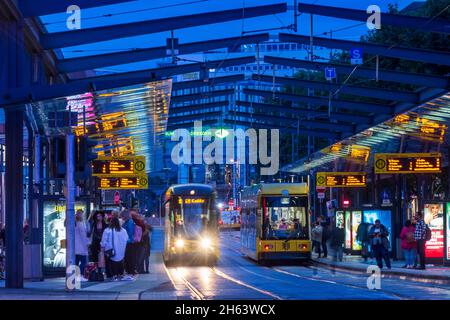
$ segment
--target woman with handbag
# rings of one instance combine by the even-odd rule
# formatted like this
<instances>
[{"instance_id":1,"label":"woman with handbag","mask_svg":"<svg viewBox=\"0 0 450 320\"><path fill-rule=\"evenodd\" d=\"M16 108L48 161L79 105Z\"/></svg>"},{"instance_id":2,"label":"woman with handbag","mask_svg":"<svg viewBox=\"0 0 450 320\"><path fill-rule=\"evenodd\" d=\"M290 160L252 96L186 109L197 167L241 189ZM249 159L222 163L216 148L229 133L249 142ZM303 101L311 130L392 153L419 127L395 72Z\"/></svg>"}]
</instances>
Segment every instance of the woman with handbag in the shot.
<instances>
[{"instance_id":1,"label":"woman with handbag","mask_svg":"<svg viewBox=\"0 0 450 320\"><path fill-rule=\"evenodd\" d=\"M101 242L101 246L104 251L106 262L110 268L109 268L113 281L126 280L122 278L124 273L124 264L125 250L128 239L128 235L126 231L120 225L119 220L117 216L112 216L108 229L107 227L103 233Z\"/></svg>"}]
</instances>

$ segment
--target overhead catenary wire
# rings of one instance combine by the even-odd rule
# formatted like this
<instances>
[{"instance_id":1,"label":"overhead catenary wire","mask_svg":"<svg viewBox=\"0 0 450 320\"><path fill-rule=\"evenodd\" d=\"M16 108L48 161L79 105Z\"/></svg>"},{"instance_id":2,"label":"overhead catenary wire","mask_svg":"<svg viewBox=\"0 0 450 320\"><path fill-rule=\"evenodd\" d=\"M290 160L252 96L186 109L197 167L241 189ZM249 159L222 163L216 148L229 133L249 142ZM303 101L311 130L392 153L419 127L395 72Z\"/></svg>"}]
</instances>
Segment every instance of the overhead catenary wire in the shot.
<instances>
[{"instance_id":1,"label":"overhead catenary wire","mask_svg":"<svg viewBox=\"0 0 450 320\"><path fill-rule=\"evenodd\" d=\"M383 55L384 52L387 52L392 49L398 46L398 42L396 43L391 45L387 48L381 53L375 56L374 56L362 64L360 65L356 65L351 72L344 81L339 87L333 94L333 98L335 96L339 93L342 88L344 88L353 75L360 66L367 65L368 63L373 61L375 59L379 59L377 58L379 55ZM445 8L425 22L422 26L425 26L430 23L439 16L443 13L449 8L450 8L450 5L447 5Z\"/></svg>"},{"instance_id":2,"label":"overhead catenary wire","mask_svg":"<svg viewBox=\"0 0 450 320\"><path fill-rule=\"evenodd\" d=\"M125 11L117 13L112 13L104 14L96 16L88 17L83 18L83 20L93 20L123 15L130 14L145 12L161 9L163 9L181 6L210 1L208 0L197 0L193 1L173 4L163 6L148 8L141 9L135 10ZM59 24L64 24L68 21L64 20L64 21L60 20L60 21L49 22L41 23L45 26Z\"/></svg>"}]
</instances>

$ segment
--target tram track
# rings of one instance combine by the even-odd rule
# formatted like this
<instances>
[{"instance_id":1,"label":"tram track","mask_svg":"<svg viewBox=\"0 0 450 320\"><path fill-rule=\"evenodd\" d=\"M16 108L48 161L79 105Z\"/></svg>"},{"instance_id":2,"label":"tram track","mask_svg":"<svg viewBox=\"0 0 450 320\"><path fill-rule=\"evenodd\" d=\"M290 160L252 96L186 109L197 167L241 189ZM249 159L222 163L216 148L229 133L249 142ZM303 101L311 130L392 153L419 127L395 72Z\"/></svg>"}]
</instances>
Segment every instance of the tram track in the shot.
<instances>
[{"instance_id":1,"label":"tram track","mask_svg":"<svg viewBox=\"0 0 450 320\"><path fill-rule=\"evenodd\" d=\"M175 272L177 277L190 292L192 296L195 300L205 300L206 296L188 280L186 278L180 268L175 268L171 270L170 270L163 264L165 270L170 280L176 289L177 287L177 283L171 273L172 271Z\"/></svg>"},{"instance_id":2,"label":"tram track","mask_svg":"<svg viewBox=\"0 0 450 320\"><path fill-rule=\"evenodd\" d=\"M363 289L370 290L365 286L361 285L361 286L353 284L346 283L341 281L337 281L324 279L320 279L309 276L303 276L299 274L290 272L285 270L283 270L277 267L270 267L264 266L264 268L289 276L304 280L314 281L331 284L343 286L356 289ZM379 291L398 299L404 300L409 299L407 300L415 299L414 297L401 294L384 289ZM231 247L227 245L223 245L228 249L237 253L242 253L238 249ZM316 267L306 266L298 266L307 269L316 271L320 268ZM260 275L254 272L250 272L256 275L262 277L267 278L266 276ZM346 273L342 271L337 271L344 274Z\"/></svg>"},{"instance_id":3,"label":"tram track","mask_svg":"<svg viewBox=\"0 0 450 320\"><path fill-rule=\"evenodd\" d=\"M185 287L189 290L192 296L196 300L206 300L207 296L196 286L190 281L186 278L184 270L178 267L170 270L165 266L164 266L169 278L175 287L177 287L177 283L177 279L180 280ZM264 295L269 297L275 300L284 300L281 297L269 291L258 288L247 283L241 280L237 279L214 267L208 267L215 275L233 283ZM171 273L174 272L177 278L176 280Z\"/></svg>"}]
</instances>

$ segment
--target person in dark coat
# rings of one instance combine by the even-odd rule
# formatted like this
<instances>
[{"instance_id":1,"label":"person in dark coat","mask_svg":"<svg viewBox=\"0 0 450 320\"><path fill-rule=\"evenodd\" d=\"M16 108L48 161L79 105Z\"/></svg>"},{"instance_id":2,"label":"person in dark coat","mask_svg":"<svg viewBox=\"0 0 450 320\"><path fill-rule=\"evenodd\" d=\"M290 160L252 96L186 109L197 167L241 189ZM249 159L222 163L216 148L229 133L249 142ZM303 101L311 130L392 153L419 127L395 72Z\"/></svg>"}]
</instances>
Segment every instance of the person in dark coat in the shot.
<instances>
[{"instance_id":1,"label":"person in dark coat","mask_svg":"<svg viewBox=\"0 0 450 320\"><path fill-rule=\"evenodd\" d=\"M369 236L370 224L366 222L362 222L358 227L357 229L357 233L356 240L360 242L362 247L361 254L365 262L367 262L370 255L369 247L370 243L370 239L371 240Z\"/></svg>"},{"instance_id":2,"label":"person in dark coat","mask_svg":"<svg viewBox=\"0 0 450 320\"><path fill-rule=\"evenodd\" d=\"M111 277L109 265L101 266L105 260L103 256L103 252L101 249L101 242L103 234L107 226L105 219L105 213L101 211L94 211L91 217L88 218L90 224L89 228L88 237L90 238L89 255L89 261L95 263L99 268L99 272L104 266L106 275L109 279Z\"/></svg>"},{"instance_id":3,"label":"person in dark coat","mask_svg":"<svg viewBox=\"0 0 450 320\"><path fill-rule=\"evenodd\" d=\"M323 258L326 258L328 253L327 242L327 241L329 238L329 231L330 222L324 216L320 216L320 224L322 227L322 240L321 242L323 254Z\"/></svg>"},{"instance_id":4,"label":"person in dark coat","mask_svg":"<svg viewBox=\"0 0 450 320\"><path fill-rule=\"evenodd\" d=\"M146 222L145 225L145 231L143 235L143 240L144 254L144 268L143 272L145 273L149 273L149 266L150 262L149 261L151 249L151 236L152 228L150 224Z\"/></svg>"},{"instance_id":5,"label":"person in dark coat","mask_svg":"<svg viewBox=\"0 0 450 320\"><path fill-rule=\"evenodd\" d=\"M331 236L331 246L335 252L334 260L342 262L343 260L343 248L345 240L345 233L343 228L339 228L335 226L334 225L333 230Z\"/></svg>"},{"instance_id":6,"label":"person in dark coat","mask_svg":"<svg viewBox=\"0 0 450 320\"><path fill-rule=\"evenodd\" d=\"M381 269L383 268L383 258L385 262L388 269L391 269L391 264L389 256L389 242L388 238L389 232L385 226L381 224L380 220L378 218L374 224L371 228L369 232L369 236L371 239L373 249L375 253L376 258L378 267Z\"/></svg>"}]
</instances>

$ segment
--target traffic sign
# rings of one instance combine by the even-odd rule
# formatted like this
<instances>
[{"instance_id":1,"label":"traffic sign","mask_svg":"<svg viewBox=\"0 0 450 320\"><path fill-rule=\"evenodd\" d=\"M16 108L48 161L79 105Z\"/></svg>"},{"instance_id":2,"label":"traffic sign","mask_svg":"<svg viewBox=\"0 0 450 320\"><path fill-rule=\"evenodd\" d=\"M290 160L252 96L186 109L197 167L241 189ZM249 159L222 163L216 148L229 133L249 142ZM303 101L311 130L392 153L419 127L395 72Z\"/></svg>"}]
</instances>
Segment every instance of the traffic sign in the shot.
<instances>
[{"instance_id":1,"label":"traffic sign","mask_svg":"<svg viewBox=\"0 0 450 320\"><path fill-rule=\"evenodd\" d=\"M326 67L325 70L325 76L326 80L328 80L330 81L336 78L336 69L331 67Z\"/></svg>"},{"instance_id":2,"label":"traffic sign","mask_svg":"<svg viewBox=\"0 0 450 320\"><path fill-rule=\"evenodd\" d=\"M351 63L352 65L356 65L363 64L363 52L362 48L351 48L350 53Z\"/></svg>"},{"instance_id":3,"label":"traffic sign","mask_svg":"<svg viewBox=\"0 0 450 320\"><path fill-rule=\"evenodd\" d=\"M93 176L106 177L116 177L124 175L128 175L145 174L145 156L124 156L122 157L98 157L98 159L94 160L92 165L93 169Z\"/></svg>"},{"instance_id":4,"label":"traffic sign","mask_svg":"<svg viewBox=\"0 0 450 320\"><path fill-rule=\"evenodd\" d=\"M326 189L326 187L324 186L316 186L316 192L319 193L324 193Z\"/></svg>"}]
</instances>

